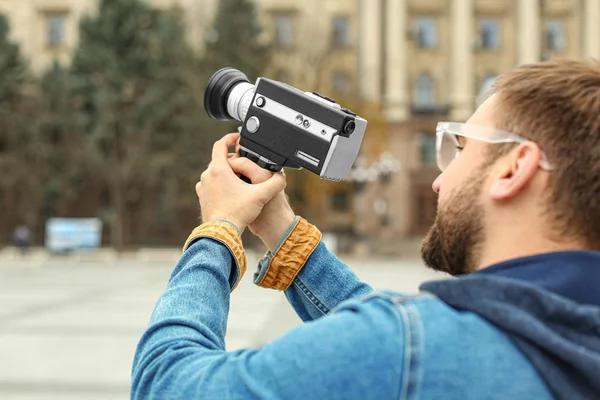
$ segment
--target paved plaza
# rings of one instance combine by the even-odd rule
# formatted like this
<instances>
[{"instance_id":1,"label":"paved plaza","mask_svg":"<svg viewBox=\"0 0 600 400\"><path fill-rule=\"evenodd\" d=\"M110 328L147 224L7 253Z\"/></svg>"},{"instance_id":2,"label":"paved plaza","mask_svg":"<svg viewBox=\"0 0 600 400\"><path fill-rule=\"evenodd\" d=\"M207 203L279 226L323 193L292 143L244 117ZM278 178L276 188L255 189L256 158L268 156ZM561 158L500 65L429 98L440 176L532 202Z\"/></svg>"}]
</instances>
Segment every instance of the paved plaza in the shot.
<instances>
[{"instance_id":1,"label":"paved plaza","mask_svg":"<svg viewBox=\"0 0 600 400\"><path fill-rule=\"evenodd\" d=\"M117 259L109 255L102 259L82 257L46 258L35 254L23 261L15 257L0 257L0 400L72 400L128 399L131 364L136 345L147 324L154 305L165 285L178 255L176 252L150 252L123 259ZM260 345L301 323L281 293L258 288L250 280L259 255L249 254L249 272L233 294L226 340L228 350ZM365 260L349 259L345 262L363 279L375 287L415 292L421 281L445 277L425 269L418 260Z\"/></svg>"}]
</instances>

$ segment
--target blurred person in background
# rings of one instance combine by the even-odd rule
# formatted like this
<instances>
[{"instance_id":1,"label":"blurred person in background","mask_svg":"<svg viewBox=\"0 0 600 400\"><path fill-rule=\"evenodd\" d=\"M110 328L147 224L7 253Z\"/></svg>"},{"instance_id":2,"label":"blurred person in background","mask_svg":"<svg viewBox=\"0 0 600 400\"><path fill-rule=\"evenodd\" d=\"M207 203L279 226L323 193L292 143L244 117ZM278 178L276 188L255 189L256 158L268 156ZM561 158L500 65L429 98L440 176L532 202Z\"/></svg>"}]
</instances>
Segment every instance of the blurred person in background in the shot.
<instances>
[{"instance_id":1,"label":"blurred person in background","mask_svg":"<svg viewBox=\"0 0 600 400\"><path fill-rule=\"evenodd\" d=\"M25 225L21 224L16 227L13 233L13 239L15 244L23 257L26 256L29 247L30 241L30 232L29 228Z\"/></svg>"},{"instance_id":2,"label":"blurred person in background","mask_svg":"<svg viewBox=\"0 0 600 400\"><path fill-rule=\"evenodd\" d=\"M362 281L322 243L320 230L292 211L283 192L285 177L279 173L271 175L248 160L227 153L239 136L231 133L214 145L213 159L197 186L204 223L194 230L184 247L184 253L154 311L148 329L142 337L133 362L132 399L440 399L600 399L600 91L600 63L563 60L522 66L500 76L487 98L466 123L440 123L437 132L438 164L442 172L432 185L439 196L437 219L422 244L422 258L428 267L451 274L456 278L424 283L418 296L374 289ZM253 277L256 285L282 291L305 323L261 348L227 352L224 345L230 295L246 271L246 259L240 235L248 227L269 249ZM253 185L240 181L239 173L251 178Z\"/></svg>"}]
</instances>

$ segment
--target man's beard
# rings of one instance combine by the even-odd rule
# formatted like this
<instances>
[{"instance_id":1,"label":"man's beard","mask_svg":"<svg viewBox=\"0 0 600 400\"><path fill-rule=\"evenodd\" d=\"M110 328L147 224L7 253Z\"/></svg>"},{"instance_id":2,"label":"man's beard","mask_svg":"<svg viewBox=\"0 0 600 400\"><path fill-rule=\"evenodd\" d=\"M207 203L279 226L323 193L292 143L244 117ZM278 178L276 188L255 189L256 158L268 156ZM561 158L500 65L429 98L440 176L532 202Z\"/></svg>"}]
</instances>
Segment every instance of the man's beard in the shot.
<instances>
[{"instance_id":1,"label":"man's beard","mask_svg":"<svg viewBox=\"0 0 600 400\"><path fill-rule=\"evenodd\" d=\"M461 275L474 272L477 268L484 237L484 229L483 222L484 210L480 200L481 191L485 178L485 172L478 171L477 176L467 177L465 185L452 191L443 204L439 203L435 222L423 240L421 248L421 256L426 266L435 270L448 273L452 275Z\"/></svg>"}]
</instances>

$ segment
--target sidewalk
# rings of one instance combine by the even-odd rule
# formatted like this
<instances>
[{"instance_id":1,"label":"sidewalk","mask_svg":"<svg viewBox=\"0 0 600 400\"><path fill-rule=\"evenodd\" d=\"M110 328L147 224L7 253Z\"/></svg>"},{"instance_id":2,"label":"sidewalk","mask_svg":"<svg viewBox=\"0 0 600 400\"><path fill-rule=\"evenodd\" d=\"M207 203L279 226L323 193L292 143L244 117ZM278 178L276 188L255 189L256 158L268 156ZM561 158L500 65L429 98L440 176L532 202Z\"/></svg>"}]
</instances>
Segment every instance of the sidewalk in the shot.
<instances>
[{"instance_id":1,"label":"sidewalk","mask_svg":"<svg viewBox=\"0 0 600 400\"><path fill-rule=\"evenodd\" d=\"M16 247L8 246L0 249L0 268L4 263L17 261L38 264L50 260L59 260L63 262L101 262L132 261L150 263L174 263L178 261L182 253L181 248L153 248L145 247L117 252L114 248L106 247L89 250L85 250L64 254L53 254L43 247L33 247L28 250L27 256L23 257ZM374 258L389 259L420 260L419 252L421 239L410 239L400 240L388 239L358 244L354 247L353 254L344 254L340 256L349 259L362 260ZM264 255L264 249L246 249L249 258L255 258Z\"/></svg>"},{"instance_id":2,"label":"sidewalk","mask_svg":"<svg viewBox=\"0 0 600 400\"><path fill-rule=\"evenodd\" d=\"M53 254L43 247L33 247L29 249L26 256L22 256L18 248L14 247L5 247L0 249L0 266L3 261L8 262L38 262L52 260L57 260L71 262L106 262L122 260L156 263L175 262L180 258L182 253L180 248L142 248L120 252L108 247L98 249L78 251L64 254Z\"/></svg>"},{"instance_id":3,"label":"sidewalk","mask_svg":"<svg viewBox=\"0 0 600 400\"><path fill-rule=\"evenodd\" d=\"M0 263L0 332L0 400L115 400L128 398L132 358L138 341L145 329L156 301L164 288L175 262L156 262L159 254L152 254L151 262L131 260L72 262L53 257L36 265L40 268L30 268L36 262L3 259ZM248 257L248 272L236 290L232 293L226 343L228 350L261 346L301 323L281 292L262 289L252 284L252 275L260 253ZM425 269L420 262L401 260L347 260L346 264L361 278L376 288L415 292L422 281L444 276Z\"/></svg>"}]
</instances>

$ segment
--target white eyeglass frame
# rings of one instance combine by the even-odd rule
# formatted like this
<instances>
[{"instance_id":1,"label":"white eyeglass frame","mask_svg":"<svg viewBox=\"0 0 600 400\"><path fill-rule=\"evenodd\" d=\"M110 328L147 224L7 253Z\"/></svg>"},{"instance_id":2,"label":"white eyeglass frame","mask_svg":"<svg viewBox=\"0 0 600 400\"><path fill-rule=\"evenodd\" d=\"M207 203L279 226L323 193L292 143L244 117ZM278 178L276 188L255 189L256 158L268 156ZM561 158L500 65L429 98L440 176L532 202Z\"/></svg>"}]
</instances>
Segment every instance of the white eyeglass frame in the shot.
<instances>
[{"instance_id":1,"label":"white eyeglass frame","mask_svg":"<svg viewBox=\"0 0 600 400\"><path fill-rule=\"evenodd\" d=\"M460 144L456 136L460 136L492 144L511 143L523 143L531 141L515 133L493 128L474 125L470 124L453 122L438 122L436 129L436 159L438 168L442 171L450 165L453 160L448 163L445 168L441 153L441 148L444 134L450 134L458 147ZM547 158L546 154L542 150L542 158L539 163L539 166L546 171L552 171L554 168Z\"/></svg>"}]
</instances>

